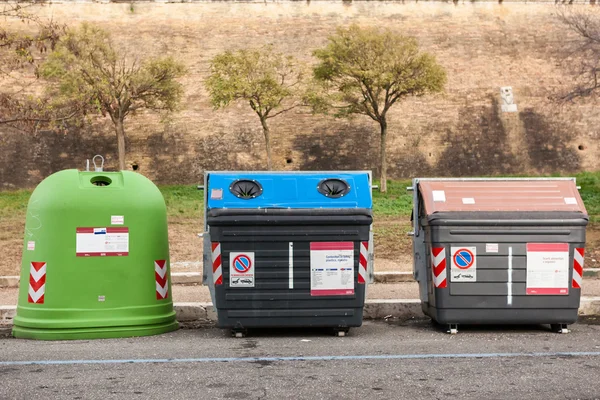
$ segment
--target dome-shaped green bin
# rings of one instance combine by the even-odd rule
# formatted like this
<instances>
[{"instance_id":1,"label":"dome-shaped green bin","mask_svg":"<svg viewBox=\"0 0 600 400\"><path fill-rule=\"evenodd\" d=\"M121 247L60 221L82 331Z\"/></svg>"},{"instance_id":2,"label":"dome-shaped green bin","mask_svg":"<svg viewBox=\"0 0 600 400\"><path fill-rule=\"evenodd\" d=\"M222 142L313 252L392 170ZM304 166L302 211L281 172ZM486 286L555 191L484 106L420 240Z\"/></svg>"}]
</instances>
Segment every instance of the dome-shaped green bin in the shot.
<instances>
[{"instance_id":1,"label":"dome-shaped green bin","mask_svg":"<svg viewBox=\"0 0 600 400\"><path fill-rule=\"evenodd\" d=\"M171 294L166 207L161 193L153 183L142 175L131 172L82 172L75 170L66 170L51 175L38 185L30 199L27 211L18 304L13 331L14 337L47 340L105 338L152 335L168 332L177 329Z\"/></svg>"}]
</instances>

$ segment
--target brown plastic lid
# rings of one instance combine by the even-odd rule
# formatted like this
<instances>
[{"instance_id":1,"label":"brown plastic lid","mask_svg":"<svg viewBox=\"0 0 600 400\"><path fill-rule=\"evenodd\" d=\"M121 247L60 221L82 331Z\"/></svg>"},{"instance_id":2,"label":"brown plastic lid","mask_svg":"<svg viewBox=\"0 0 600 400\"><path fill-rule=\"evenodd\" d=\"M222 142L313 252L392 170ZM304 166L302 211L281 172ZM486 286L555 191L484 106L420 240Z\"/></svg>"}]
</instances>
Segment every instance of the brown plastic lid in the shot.
<instances>
[{"instance_id":1,"label":"brown plastic lid","mask_svg":"<svg viewBox=\"0 0 600 400\"><path fill-rule=\"evenodd\" d=\"M419 189L424 203L426 216L438 212L448 212L463 211L467 212L482 211L547 211L579 212L587 214L584 204L579 194L574 180L570 179L491 179L479 179L443 180L429 179L419 180Z\"/></svg>"}]
</instances>

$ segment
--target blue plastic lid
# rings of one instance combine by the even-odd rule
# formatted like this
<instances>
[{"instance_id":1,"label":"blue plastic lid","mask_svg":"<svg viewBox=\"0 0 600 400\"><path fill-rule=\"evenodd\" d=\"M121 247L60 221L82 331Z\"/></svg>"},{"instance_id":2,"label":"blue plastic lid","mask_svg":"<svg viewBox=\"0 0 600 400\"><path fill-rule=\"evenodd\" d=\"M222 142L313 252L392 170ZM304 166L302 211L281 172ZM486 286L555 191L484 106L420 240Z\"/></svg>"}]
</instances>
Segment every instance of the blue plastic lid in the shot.
<instances>
[{"instance_id":1,"label":"blue plastic lid","mask_svg":"<svg viewBox=\"0 0 600 400\"><path fill-rule=\"evenodd\" d=\"M207 195L208 209L221 208L288 208L299 209L322 208L372 208L372 198L370 181L368 172L286 172L277 173L269 172L264 173L256 172L249 173L243 172L208 172Z\"/></svg>"}]
</instances>

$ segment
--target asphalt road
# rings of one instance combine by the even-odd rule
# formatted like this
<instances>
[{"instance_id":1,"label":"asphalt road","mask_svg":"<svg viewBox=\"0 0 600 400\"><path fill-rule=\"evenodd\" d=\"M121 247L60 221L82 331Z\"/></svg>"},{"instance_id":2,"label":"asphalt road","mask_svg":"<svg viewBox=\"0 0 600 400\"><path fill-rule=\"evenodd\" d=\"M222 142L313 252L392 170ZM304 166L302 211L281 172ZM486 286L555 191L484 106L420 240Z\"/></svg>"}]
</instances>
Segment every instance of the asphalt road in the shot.
<instances>
[{"instance_id":1,"label":"asphalt road","mask_svg":"<svg viewBox=\"0 0 600 400\"><path fill-rule=\"evenodd\" d=\"M451 336L424 320L367 322L363 327L352 329L349 337L337 338L324 331L298 331L252 332L242 340L230 337L229 332L210 327L183 329L173 333L152 337L106 340L49 342L21 340L4 337L0 339L0 399L285 399L433 399L438 398L473 399L600 399L600 325L574 324L570 334L556 334L543 327L520 327L462 328L457 336Z\"/></svg>"}]
</instances>

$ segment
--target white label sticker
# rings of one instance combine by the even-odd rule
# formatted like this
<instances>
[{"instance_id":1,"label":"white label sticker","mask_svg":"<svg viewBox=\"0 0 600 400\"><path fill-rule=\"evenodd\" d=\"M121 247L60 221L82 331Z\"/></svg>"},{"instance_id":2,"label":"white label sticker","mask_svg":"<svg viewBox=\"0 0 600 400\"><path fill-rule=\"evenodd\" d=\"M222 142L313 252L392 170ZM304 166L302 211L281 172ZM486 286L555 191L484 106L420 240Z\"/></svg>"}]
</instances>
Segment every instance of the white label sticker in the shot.
<instances>
[{"instance_id":1,"label":"white label sticker","mask_svg":"<svg viewBox=\"0 0 600 400\"><path fill-rule=\"evenodd\" d=\"M499 249L499 244L495 243L496 244L491 243L487 243L486 246L486 253L498 253Z\"/></svg>"},{"instance_id":2,"label":"white label sticker","mask_svg":"<svg viewBox=\"0 0 600 400\"><path fill-rule=\"evenodd\" d=\"M576 198L570 197L566 197L568 198L564 198L565 203L569 205L577 205L577 201Z\"/></svg>"},{"instance_id":3,"label":"white label sticker","mask_svg":"<svg viewBox=\"0 0 600 400\"><path fill-rule=\"evenodd\" d=\"M462 198L462 203L465 204L475 204L475 199L473 198Z\"/></svg>"},{"instance_id":4,"label":"white label sticker","mask_svg":"<svg viewBox=\"0 0 600 400\"><path fill-rule=\"evenodd\" d=\"M476 247L451 247L451 282L476 282Z\"/></svg>"},{"instance_id":5,"label":"white label sticker","mask_svg":"<svg viewBox=\"0 0 600 400\"><path fill-rule=\"evenodd\" d=\"M310 242L311 289L311 296L350 295L354 294L354 242Z\"/></svg>"},{"instance_id":6,"label":"white label sticker","mask_svg":"<svg viewBox=\"0 0 600 400\"><path fill-rule=\"evenodd\" d=\"M35 250L35 241L28 241L27 244L27 250L29 251L31 251Z\"/></svg>"},{"instance_id":7,"label":"white label sticker","mask_svg":"<svg viewBox=\"0 0 600 400\"><path fill-rule=\"evenodd\" d=\"M98 301L101 302L105 302L105 296L103 295L99 296L98 297Z\"/></svg>"},{"instance_id":8,"label":"white label sticker","mask_svg":"<svg viewBox=\"0 0 600 400\"><path fill-rule=\"evenodd\" d=\"M111 216L111 225L123 225L124 223L124 216Z\"/></svg>"},{"instance_id":9,"label":"white label sticker","mask_svg":"<svg viewBox=\"0 0 600 400\"><path fill-rule=\"evenodd\" d=\"M442 190L433 190L432 193L434 202L444 202L446 201L445 192Z\"/></svg>"},{"instance_id":10,"label":"white label sticker","mask_svg":"<svg viewBox=\"0 0 600 400\"><path fill-rule=\"evenodd\" d=\"M222 200L223 198L223 189L211 189L211 193L210 198L216 200Z\"/></svg>"},{"instance_id":11,"label":"white label sticker","mask_svg":"<svg viewBox=\"0 0 600 400\"><path fill-rule=\"evenodd\" d=\"M569 243L527 243L527 261L526 294L531 295L568 295L569 289L568 279L569 275Z\"/></svg>"},{"instance_id":12,"label":"white label sticker","mask_svg":"<svg viewBox=\"0 0 600 400\"><path fill-rule=\"evenodd\" d=\"M129 249L129 232L127 227L108 227L104 228L76 228L76 256L80 257L101 256L127 256Z\"/></svg>"},{"instance_id":13,"label":"white label sticker","mask_svg":"<svg viewBox=\"0 0 600 400\"><path fill-rule=\"evenodd\" d=\"M230 287L255 287L255 259L254 252L230 252Z\"/></svg>"}]
</instances>

